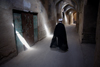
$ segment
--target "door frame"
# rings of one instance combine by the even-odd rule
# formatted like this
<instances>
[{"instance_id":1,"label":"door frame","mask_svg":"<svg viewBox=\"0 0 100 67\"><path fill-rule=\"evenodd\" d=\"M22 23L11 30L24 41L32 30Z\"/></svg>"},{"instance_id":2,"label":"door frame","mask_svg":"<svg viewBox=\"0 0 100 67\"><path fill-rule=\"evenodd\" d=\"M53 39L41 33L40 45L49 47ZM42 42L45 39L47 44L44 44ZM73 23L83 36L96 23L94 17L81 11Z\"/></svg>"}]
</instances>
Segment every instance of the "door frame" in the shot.
<instances>
[{"instance_id":1,"label":"door frame","mask_svg":"<svg viewBox=\"0 0 100 67\"><path fill-rule=\"evenodd\" d=\"M38 29L37 34L37 41L33 43L36 43L39 39L38 33L39 31L38 26L38 22L39 18L38 17L38 13L36 12L31 12L29 11L27 12L20 10L13 9L12 11L13 19L14 17L14 13L19 13L20 14L24 12L25 13L29 13L35 15L37 15L37 31ZM16 45L15 45L18 52L17 46L16 37L16 33L15 28L14 26L14 31L15 41ZM14 23L14 18L13 20L13 25ZM26 50L25 47L24 48L23 46L24 50ZM21 14L21 16L22 16L22 15ZM34 29L34 28L33 27L33 29ZM33 33L33 35L34 35L34 34Z\"/></svg>"}]
</instances>

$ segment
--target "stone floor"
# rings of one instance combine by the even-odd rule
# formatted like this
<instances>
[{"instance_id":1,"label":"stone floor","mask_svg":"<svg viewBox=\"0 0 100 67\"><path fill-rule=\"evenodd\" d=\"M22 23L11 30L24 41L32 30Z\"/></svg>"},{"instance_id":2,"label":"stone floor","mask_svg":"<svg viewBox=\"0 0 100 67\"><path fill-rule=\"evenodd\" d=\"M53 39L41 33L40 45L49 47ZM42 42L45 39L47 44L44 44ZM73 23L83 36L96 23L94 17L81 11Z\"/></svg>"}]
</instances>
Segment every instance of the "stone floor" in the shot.
<instances>
[{"instance_id":1,"label":"stone floor","mask_svg":"<svg viewBox=\"0 0 100 67\"><path fill-rule=\"evenodd\" d=\"M83 56L85 60L86 67L93 67L94 63L94 59L95 51L95 44L81 44L82 52L83 52Z\"/></svg>"},{"instance_id":2,"label":"stone floor","mask_svg":"<svg viewBox=\"0 0 100 67\"><path fill-rule=\"evenodd\" d=\"M69 48L67 52L63 52L57 48L58 49L50 49L50 46L49 48L51 41L52 37L47 37L44 39L38 42L32 47L31 48L31 49L24 51L18 54L19 55L13 58L13 59L2 65L0 67L93 67L94 53L95 49L95 45L91 44L93 45L89 44L80 44L79 41L79 37L76 31L75 26L76 25L70 25L72 26L68 26L66 27L67 35L68 44Z\"/></svg>"}]
</instances>

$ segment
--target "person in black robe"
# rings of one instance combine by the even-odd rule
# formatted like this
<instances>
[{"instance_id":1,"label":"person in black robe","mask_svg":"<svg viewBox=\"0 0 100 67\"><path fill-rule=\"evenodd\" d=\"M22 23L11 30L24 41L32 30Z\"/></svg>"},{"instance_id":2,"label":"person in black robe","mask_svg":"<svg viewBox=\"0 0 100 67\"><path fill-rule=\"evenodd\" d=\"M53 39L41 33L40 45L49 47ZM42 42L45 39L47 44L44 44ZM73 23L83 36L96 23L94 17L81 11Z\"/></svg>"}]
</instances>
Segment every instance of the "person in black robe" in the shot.
<instances>
[{"instance_id":1,"label":"person in black robe","mask_svg":"<svg viewBox=\"0 0 100 67\"><path fill-rule=\"evenodd\" d=\"M52 39L52 41L50 46L52 49L52 46L59 47L61 50L66 51L68 50L67 39L65 27L63 23L62 24L62 19L59 19L59 22L56 26L54 31L54 35Z\"/></svg>"}]
</instances>

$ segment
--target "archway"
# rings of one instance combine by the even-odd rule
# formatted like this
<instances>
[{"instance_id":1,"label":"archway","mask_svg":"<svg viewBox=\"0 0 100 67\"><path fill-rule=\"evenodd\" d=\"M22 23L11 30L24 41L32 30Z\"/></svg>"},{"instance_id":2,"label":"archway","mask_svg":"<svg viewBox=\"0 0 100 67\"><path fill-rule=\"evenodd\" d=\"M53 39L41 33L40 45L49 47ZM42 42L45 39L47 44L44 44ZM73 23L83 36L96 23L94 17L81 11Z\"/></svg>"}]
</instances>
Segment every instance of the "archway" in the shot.
<instances>
[{"instance_id":1,"label":"archway","mask_svg":"<svg viewBox=\"0 0 100 67\"><path fill-rule=\"evenodd\" d=\"M77 12L74 7L71 5L70 4L67 4L66 6L65 5L62 7L63 12L62 12L62 17L63 17L65 26L66 24L75 24L77 20L76 20L76 17L77 17ZM63 13L64 13L64 14ZM63 16L64 15L64 16ZM75 21L75 22L74 22Z\"/></svg>"}]
</instances>

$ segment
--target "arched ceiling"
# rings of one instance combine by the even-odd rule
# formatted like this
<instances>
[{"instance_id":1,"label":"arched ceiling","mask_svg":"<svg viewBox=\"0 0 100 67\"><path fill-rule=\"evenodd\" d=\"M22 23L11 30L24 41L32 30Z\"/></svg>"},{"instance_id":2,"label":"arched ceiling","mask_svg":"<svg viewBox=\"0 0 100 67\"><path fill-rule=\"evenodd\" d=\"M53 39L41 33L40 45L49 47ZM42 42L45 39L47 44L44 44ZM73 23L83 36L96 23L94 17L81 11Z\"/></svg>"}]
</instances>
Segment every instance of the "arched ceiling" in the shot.
<instances>
[{"instance_id":1,"label":"arched ceiling","mask_svg":"<svg viewBox=\"0 0 100 67\"><path fill-rule=\"evenodd\" d=\"M62 6L63 7L59 9L64 10L64 12L66 12L70 10L78 11L77 10L77 0L57 0L56 6L60 6L58 5ZM60 4L63 2L63 4L61 5Z\"/></svg>"},{"instance_id":2,"label":"arched ceiling","mask_svg":"<svg viewBox=\"0 0 100 67\"><path fill-rule=\"evenodd\" d=\"M66 14L69 14L70 12L73 13L77 11L74 9L70 9L66 11Z\"/></svg>"},{"instance_id":3,"label":"arched ceiling","mask_svg":"<svg viewBox=\"0 0 100 67\"><path fill-rule=\"evenodd\" d=\"M75 8L71 5L70 4L66 5L63 9L64 9L64 12L70 9L74 9Z\"/></svg>"}]
</instances>

